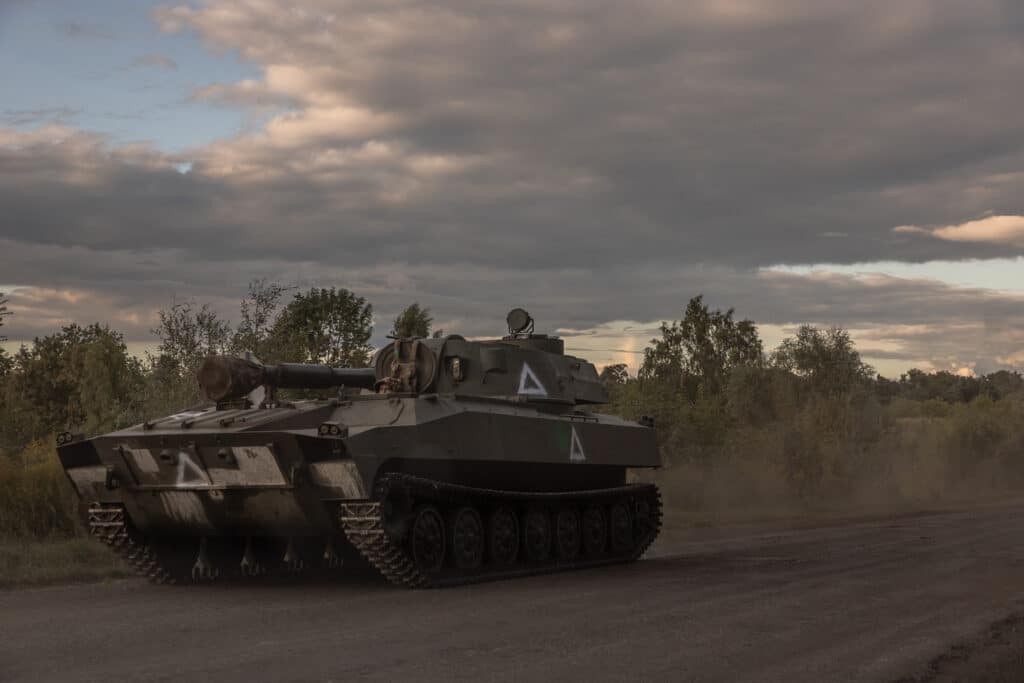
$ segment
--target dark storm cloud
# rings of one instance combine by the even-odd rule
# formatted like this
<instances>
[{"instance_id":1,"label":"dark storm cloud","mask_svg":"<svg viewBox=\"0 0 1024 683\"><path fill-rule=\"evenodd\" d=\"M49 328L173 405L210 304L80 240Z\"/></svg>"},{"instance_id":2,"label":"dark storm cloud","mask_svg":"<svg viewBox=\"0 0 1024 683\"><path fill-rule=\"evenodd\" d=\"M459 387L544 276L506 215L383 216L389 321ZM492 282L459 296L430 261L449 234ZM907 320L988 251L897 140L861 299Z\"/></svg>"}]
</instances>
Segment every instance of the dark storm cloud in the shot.
<instances>
[{"instance_id":1,"label":"dark storm cloud","mask_svg":"<svg viewBox=\"0 0 1024 683\"><path fill-rule=\"evenodd\" d=\"M377 239L363 245L360 230L388 234L392 258L439 261L488 260L487 251L539 267L617 262L715 262L751 267L765 264L982 257L1006 253L999 245L958 244L890 231L899 224L955 224L990 210L1018 212L1021 181L1003 179L1024 162L1024 128L1016 80L1024 61L1019 3L810 3L699 2L686 5L595 6L591 3L529 3L486 7L452 2L411 9L404 5L320 2L300 10L235 3L164 10L157 18L168 28L193 28L215 45L234 48L268 68L262 81L209 86L210 98L261 103L289 97L297 109L263 139L237 140L216 150L246 162L290 171L270 184L258 214L300 223L290 237L340 235L349 259L376 258ZM401 165L416 155L472 164L427 177ZM343 156L372 141L391 146L393 158L367 157L330 169L330 153Z\"/></svg>"},{"instance_id":2,"label":"dark storm cloud","mask_svg":"<svg viewBox=\"0 0 1024 683\"><path fill-rule=\"evenodd\" d=\"M262 79L198 87L194 99L280 111L262 130L172 156L143 147L111 148L102 138L66 129L0 135L0 234L5 240L3 281L67 290L90 289L103 302L127 292L152 306L165 304L169 294L233 301L251 276L354 287L388 313L415 297L433 307L439 321L475 334L490 330L508 304L528 304L538 318L579 329L611 320L652 320L678 316L687 297L697 293L764 323L814 322L933 329L966 316L982 325L1021 317L1017 298L920 281L832 279L757 273L771 264L982 258L1024 253L1022 241L945 239L941 230L988 214L1024 214L1024 92L1017 85L1024 62L1024 10L1018 2L760 2L708 0L690 3L441 3L311 2L296 8L238 1L160 9L154 16L164 30L196 31L215 49L232 49L264 67ZM985 350L992 357L1007 357L1006 348Z\"/></svg>"},{"instance_id":3,"label":"dark storm cloud","mask_svg":"<svg viewBox=\"0 0 1024 683\"><path fill-rule=\"evenodd\" d=\"M100 136L52 126L27 134L5 134L0 128L0 204L5 208L0 223L0 236L32 244L48 244L112 250L172 246L182 242L197 248L205 240L211 245L228 244L239 235L227 212L220 214L215 202L227 193L215 178L197 182L196 176L176 172L172 158L141 147L107 148Z\"/></svg>"}]
</instances>

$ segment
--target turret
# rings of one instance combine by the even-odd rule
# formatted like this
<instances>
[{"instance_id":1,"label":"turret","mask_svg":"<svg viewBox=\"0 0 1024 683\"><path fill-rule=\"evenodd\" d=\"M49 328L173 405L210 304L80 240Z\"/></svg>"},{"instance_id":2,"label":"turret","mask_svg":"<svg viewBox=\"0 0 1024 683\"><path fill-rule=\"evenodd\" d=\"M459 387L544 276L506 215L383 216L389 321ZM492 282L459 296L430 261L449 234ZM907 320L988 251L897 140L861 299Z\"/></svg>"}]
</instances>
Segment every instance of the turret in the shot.
<instances>
[{"instance_id":1,"label":"turret","mask_svg":"<svg viewBox=\"0 0 1024 683\"><path fill-rule=\"evenodd\" d=\"M553 406L601 403L608 402L608 394L593 365L586 360L564 354L564 343L560 338L533 333L534 321L524 309L516 308L507 315L508 334L500 339L473 341L454 335L440 339L400 339L380 350L375 359L379 386L401 393L433 393L471 398L484 397Z\"/></svg>"},{"instance_id":2,"label":"turret","mask_svg":"<svg viewBox=\"0 0 1024 683\"><path fill-rule=\"evenodd\" d=\"M270 392L279 388L325 389L339 386L372 390L377 393L414 395L437 394L471 398L485 397L520 402L569 406L577 404L607 402L608 395L592 364L577 357L565 355L563 341L556 337L533 333L534 321L525 310L516 307L507 316L509 335L493 340L471 341L457 335L427 339L396 339L375 354L372 367L339 369L323 365L290 363L263 365L254 360L225 356L211 356L204 361L196 375L204 396L214 402L225 403L246 398L256 406L265 400L257 394L262 386Z\"/></svg>"}]
</instances>

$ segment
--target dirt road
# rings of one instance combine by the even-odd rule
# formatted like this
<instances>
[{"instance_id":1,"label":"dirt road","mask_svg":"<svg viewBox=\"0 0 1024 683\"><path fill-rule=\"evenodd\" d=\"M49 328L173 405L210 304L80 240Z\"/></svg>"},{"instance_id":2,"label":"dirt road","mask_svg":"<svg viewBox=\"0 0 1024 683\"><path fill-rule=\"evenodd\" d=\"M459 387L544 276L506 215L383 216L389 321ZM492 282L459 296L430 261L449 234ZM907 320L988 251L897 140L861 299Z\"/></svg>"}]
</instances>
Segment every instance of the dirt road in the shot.
<instances>
[{"instance_id":1,"label":"dirt road","mask_svg":"<svg viewBox=\"0 0 1024 683\"><path fill-rule=\"evenodd\" d=\"M184 588L150 586L137 581L0 592L0 680L141 680L145 679L292 680L535 680L846 681L891 681L906 676L935 676L930 667L957 663L964 651L953 646L981 637L977 649L982 660L990 626L1024 610L1024 503L975 510L911 516L806 529L767 528L693 532L680 541L660 540L649 558L632 565L443 590L410 592L364 578L353 582Z\"/></svg>"}]
</instances>

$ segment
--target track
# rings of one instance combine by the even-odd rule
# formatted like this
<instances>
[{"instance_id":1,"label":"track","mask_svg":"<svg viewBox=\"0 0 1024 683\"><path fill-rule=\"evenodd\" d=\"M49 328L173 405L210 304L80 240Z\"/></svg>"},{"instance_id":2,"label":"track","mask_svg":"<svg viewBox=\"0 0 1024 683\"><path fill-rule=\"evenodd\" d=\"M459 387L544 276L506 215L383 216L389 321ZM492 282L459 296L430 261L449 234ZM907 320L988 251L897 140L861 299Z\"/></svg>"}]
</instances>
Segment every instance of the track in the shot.
<instances>
[{"instance_id":1,"label":"track","mask_svg":"<svg viewBox=\"0 0 1024 683\"><path fill-rule=\"evenodd\" d=\"M537 574L596 567L637 560L657 537L661 524L661 501L657 488L652 485L633 485L596 491L568 493L516 493L467 487L398 474L383 476L376 498L391 503L386 506L373 502L339 504L338 517L340 525L349 540L378 571L393 584L410 588L431 587L448 587L484 581L517 578ZM535 510L550 524L560 510L595 510L604 517L617 504L627 511L630 528L627 541L619 548L609 548L606 537L595 553L584 552L577 527L575 548L569 557L548 550L543 557L530 560L522 548L514 553L516 559L503 566L496 566L481 547L479 567L471 569L450 568L431 574L423 572L409 552L408 528L395 529L384 513L385 508L409 507L409 517L415 508L428 505L448 514L466 507L485 512L506 509L515 515L520 525L526 511ZM608 537L607 521L601 521L602 535ZM548 546L558 546L557 540L548 538ZM522 530L517 527L516 538L522 536ZM487 534L481 527L481 537Z\"/></svg>"},{"instance_id":2,"label":"track","mask_svg":"<svg viewBox=\"0 0 1024 683\"><path fill-rule=\"evenodd\" d=\"M393 584L410 588L439 588L636 561L656 539L661 525L661 500L657 487L647 483L590 491L534 493L480 489L395 473L380 478L375 500L337 503L337 523L353 548ZM228 557L215 557L208 549L207 539L148 539L133 528L122 505L94 503L87 510L89 534L113 549L138 575L158 584L190 584L223 578L250 579L265 576L269 566L282 564L277 556L258 560L252 539L229 539L239 552ZM436 514L439 567L425 568L413 553L416 512L427 506ZM484 520L492 522L496 513L503 513L513 526L508 558L495 557L494 534ZM307 563L287 539L276 539L289 548L285 553L296 567L290 574L312 568L330 556L330 567L336 567L334 549ZM470 511L472 547L467 548L466 535L458 536L452 526L453 514ZM541 551L530 552L528 540L539 540L524 529L530 515L543 526ZM457 544L470 558L468 566L455 560ZM596 525L586 525L587 513Z\"/></svg>"},{"instance_id":3,"label":"track","mask_svg":"<svg viewBox=\"0 0 1024 683\"><path fill-rule=\"evenodd\" d=\"M371 576L343 582L230 584L187 588L155 586L136 580L92 585L0 592L0 680L113 680L213 678L224 680L493 680L892 681L908 675L941 680L945 660L974 650L952 647L981 637L982 653L991 625L1020 623L1006 618L1024 611L1024 503L953 512L900 517L811 528L769 527L682 532L669 528L641 562L432 591L404 591Z\"/></svg>"},{"instance_id":4,"label":"track","mask_svg":"<svg viewBox=\"0 0 1024 683\"><path fill-rule=\"evenodd\" d=\"M121 506L106 506L93 505L87 510L87 522L90 535L109 546L115 552L139 575L156 584L172 584L177 581L160 561L151 547L143 543L138 543L132 539L127 526L126 514Z\"/></svg>"}]
</instances>

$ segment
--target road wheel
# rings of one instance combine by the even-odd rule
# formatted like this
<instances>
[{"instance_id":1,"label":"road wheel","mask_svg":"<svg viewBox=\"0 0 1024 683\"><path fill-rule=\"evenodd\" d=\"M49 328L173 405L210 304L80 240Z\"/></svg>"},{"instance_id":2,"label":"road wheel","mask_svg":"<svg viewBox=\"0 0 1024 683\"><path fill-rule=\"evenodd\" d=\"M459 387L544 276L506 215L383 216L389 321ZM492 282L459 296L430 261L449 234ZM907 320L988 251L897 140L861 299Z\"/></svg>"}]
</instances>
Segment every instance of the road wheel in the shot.
<instances>
[{"instance_id":1,"label":"road wheel","mask_svg":"<svg viewBox=\"0 0 1024 683\"><path fill-rule=\"evenodd\" d=\"M413 561L419 571L425 575L435 575L441 571L445 557L445 536L444 523L440 513L434 506L426 505L417 509L410 531L410 550Z\"/></svg>"},{"instance_id":2,"label":"road wheel","mask_svg":"<svg viewBox=\"0 0 1024 683\"><path fill-rule=\"evenodd\" d=\"M628 505L623 500L612 505L609 516L611 549L614 553L619 554L629 552L633 547L633 521Z\"/></svg>"},{"instance_id":3,"label":"road wheel","mask_svg":"<svg viewBox=\"0 0 1024 683\"><path fill-rule=\"evenodd\" d=\"M581 531L580 514L575 507L567 506L560 509L556 516L556 547L559 559L570 561L575 560L579 555L581 547Z\"/></svg>"},{"instance_id":4,"label":"road wheel","mask_svg":"<svg viewBox=\"0 0 1024 683\"><path fill-rule=\"evenodd\" d=\"M636 508L636 520L637 538L638 542L647 542L647 539L652 538L657 535L659 525L657 518L651 504L648 500L638 500Z\"/></svg>"},{"instance_id":5,"label":"road wheel","mask_svg":"<svg viewBox=\"0 0 1024 683\"><path fill-rule=\"evenodd\" d=\"M589 506L584 512L582 520L583 549L587 557L592 558L599 557L606 551L608 536L608 528L606 516L602 508L597 506Z\"/></svg>"},{"instance_id":6,"label":"road wheel","mask_svg":"<svg viewBox=\"0 0 1024 683\"><path fill-rule=\"evenodd\" d=\"M464 506L456 510L449 515L449 522L448 533L450 541L450 550L453 563L458 569L467 570L475 570L481 566L485 547L484 529L481 517L475 508L468 506Z\"/></svg>"},{"instance_id":7,"label":"road wheel","mask_svg":"<svg viewBox=\"0 0 1024 683\"><path fill-rule=\"evenodd\" d=\"M495 566L507 566L512 564L516 561L519 551L519 526L517 516L514 510L509 507L500 507L490 515L488 526L488 540L490 560Z\"/></svg>"},{"instance_id":8,"label":"road wheel","mask_svg":"<svg viewBox=\"0 0 1024 683\"><path fill-rule=\"evenodd\" d=\"M550 516L546 511L534 508L528 511L525 516L523 526L523 533L524 549L528 560L539 563L547 560L550 554L552 542L552 534Z\"/></svg>"}]
</instances>

